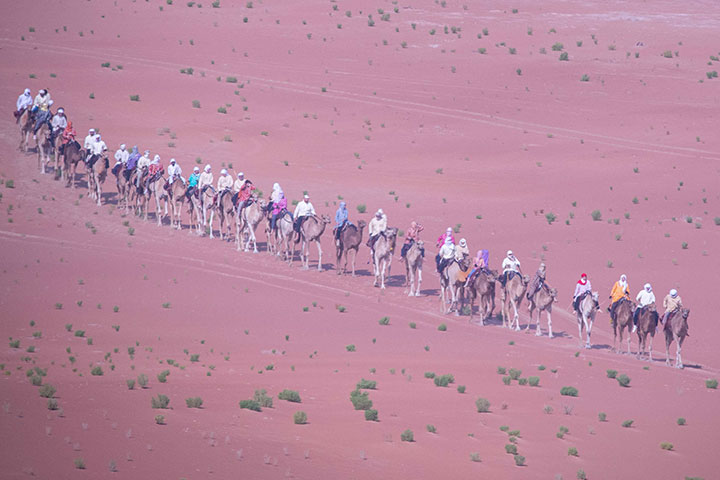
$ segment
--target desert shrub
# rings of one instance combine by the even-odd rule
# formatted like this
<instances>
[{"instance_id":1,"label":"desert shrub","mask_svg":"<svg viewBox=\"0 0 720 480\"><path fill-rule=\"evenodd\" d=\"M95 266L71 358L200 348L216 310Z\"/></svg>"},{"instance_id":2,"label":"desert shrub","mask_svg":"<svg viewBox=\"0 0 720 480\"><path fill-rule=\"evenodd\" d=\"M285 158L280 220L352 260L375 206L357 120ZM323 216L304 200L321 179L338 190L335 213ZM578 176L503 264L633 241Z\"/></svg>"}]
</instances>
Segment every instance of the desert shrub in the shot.
<instances>
[{"instance_id":1,"label":"desert shrub","mask_svg":"<svg viewBox=\"0 0 720 480\"><path fill-rule=\"evenodd\" d=\"M263 411L259 402L255 400L250 399L248 400L241 400L239 403L240 408L243 409L247 409L259 412Z\"/></svg>"},{"instance_id":2,"label":"desert shrub","mask_svg":"<svg viewBox=\"0 0 720 480\"><path fill-rule=\"evenodd\" d=\"M569 61L569 56L568 52L562 52L559 57L559 61Z\"/></svg>"},{"instance_id":3,"label":"desert shrub","mask_svg":"<svg viewBox=\"0 0 720 480\"><path fill-rule=\"evenodd\" d=\"M427 432L435 434L436 432L436 428L435 426L431 424L427 424L426 426Z\"/></svg>"},{"instance_id":4,"label":"desert shrub","mask_svg":"<svg viewBox=\"0 0 720 480\"><path fill-rule=\"evenodd\" d=\"M154 417L156 424L161 425L165 425L165 416L160 414L159 414Z\"/></svg>"},{"instance_id":5,"label":"desert shrub","mask_svg":"<svg viewBox=\"0 0 720 480\"><path fill-rule=\"evenodd\" d=\"M607 378L611 378L612 379L616 378L618 372L616 370L608 369L607 371L606 369Z\"/></svg>"},{"instance_id":6,"label":"desert shrub","mask_svg":"<svg viewBox=\"0 0 720 480\"><path fill-rule=\"evenodd\" d=\"M307 414L303 411L299 411L295 412L293 417L294 423L295 424L299 425L303 425L307 423Z\"/></svg>"},{"instance_id":7,"label":"desert shrub","mask_svg":"<svg viewBox=\"0 0 720 480\"><path fill-rule=\"evenodd\" d=\"M503 383L506 385L510 385L512 380L513 379L509 376L504 376L502 379Z\"/></svg>"},{"instance_id":8,"label":"desert shrub","mask_svg":"<svg viewBox=\"0 0 720 480\"><path fill-rule=\"evenodd\" d=\"M435 385L439 387L447 387L450 383L454 383L454 376L451 374L445 374L443 375L434 377L434 381Z\"/></svg>"},{"instance_id":9,"label":"desert shrub","mask_svg":"<svg viewBox=\"0 0 720 480\"><path fill-rule=\"evenodd\" d=\"M622 422L622 426L625 428L630 428L634 422L633 420L626 420Z\"/></svg>"},{"instance_id":10,"label":"desert shrub","mask_svg":"<svg viewBox=\"0 0 720 480\"><path fill-rule=\"evenodd\" d=\"M201 397L190 397L185 399L186 404L188 408L199 408L203 405L203 401Z\"/></svg>"},{"instance_id":11,"label":"desert shrub","mask_svg":"<svg viewBox=\"0 0 720 480\"><path fill-rule=\"evenodd\" d=\"M84 460L82 458L78 458L74 460L74 465L76 469L85 469L86 467Z\"/></svg>"},{"instance_id":12,"label":"desert shrub","mask_svg":"<svg viewBox=\"0 0 720 480\"><path fill-rule=\"evenodd\" d=\"M362 214L366 212L366 205L364 204L358 204L356 207L358 213Z\"/></svg>"},{"instance_id":13,"label":"desert shrub","mask_svg":"<svg viewBox=\"0 0 720 480\"><path fill-rule=\"evenodd\" d=\"M295 403L301 403L301 398L298 392L291 390L285 389L277 395L279 400L284 400Z\"/></svg>"},{"instance_id":14,"label":"desert shrub","mask_svg":"<svg viewBox=\"0 0 720 480\"><path fill-rule=\"evenodd\" d=\"M607 417L606 413L602 412L599 412L598 414L598 418L600 422L605 422L607 418Z\"/></svg>"},{"instance_id":15,"label":"desert shrub","mask_svg":"<svg viewBox=\"0 0 720 480\"><path fill-rule=\"evenodd\" d=\"M528 379L526 378L519 378L518 381L519 385L526 385L528 383Z\"/></svg>"},{"instance_id":16,"label":"desert shrub","mask_svg":"<svg viewBox=\"0 0 720 480\"><path fill-rule=\"evenodd\" d=\"M192 354L190 357L190 361L194 363L200 362L199 361L199 354Z\"/></svg>"},{"instance_id":17,"label":"desert shrub","mask_svg":"<svg viewBox=\"0 0 720 480\"><path fill-rule=\"evenodd\" d=\"M350 395L350 399L353 405L355 410L367 410L372 407L373 403L369 398L368 392L363 392L360 390L353 390Z\"/></svg>"},{"instance_id":18,"label":"desert shrub","mask_svg":"<svg viewBox=\"0 0 720 480\"><path fill-rule=\"evenodd\" d=\"M508 432L510 427L505 425L503 425L499 427L499 430L503 432Z\"/></svg>"},{"instance_id":19,"label":"desert shrub","mask_svg":"<svg viewBox=\"0 0 720 480\"><path fill-rule=\"evenodd\" d=\"M158 373L157 378L160 383L166 383L167 381L167 377L170 373L170 371L168 370L163 370L159 375Z\"/></svg>"},{"instance_id":20,"label":"desert shrub","mask_svg":"<svg viewBox=\"0 0 720 480\"><path fill-rule=\"evenodd\" d=\"M53 398L57 390L53 385L49 384L44 384L46 385L41 386L39 390L39 393L41 397L46 398Z\"/></svg>"},{"instance_id":21,"label":"desert shrub","mask_svg":"<svg viewBox=\"0 0 720 480\"><path fill-rule=\"evenodd\" d=\"M83 330L76 330L74 334L74 336L79 337L84 337L85 333L85 331Z\"/></svg>"},{"instance_id":22,"label":"desert shrub","mask_svg":"<svg viewBox=\"0 0 720 480\"><path fill-rule=\"evenodd\" d=\"M501 375L505 375L506 373L506 369L507 368L498 366L497 369L497 373Z\"/></svg>"},{"instance_id":23,"label":"desert shrub","mask_svg":"<svg viewBox=\"0 0 720 480\"><path fill-rule=\"evenodd\" d=\"M447 327L446 324L443 323L439 325L437 329L440 331L447 331Z\"/></svg>"},{"instance_id":24,"label":"desert shrub","mask_svg":"<svg viewBox=\"0 0 720 480\"><path fill-rule=\"evenodd\" d=\"M364 411L365 420L368 421L378 421L378 411L374 409L368 409Z\"/></svg>"},{"instance_id":25,"label":"desert shrub","mask_svg":"<svg viewBox=\"0 0 720 480\"><path fill-rule=\"evenodd\" d=\"M267 408L272 408L273 404L273 398L267 395L267 391L264 389L255 390L254 395L252 399L259 403L262 407Z\"/></svg>"},{"instance_id":26,"label":"desert shrub","mask_svg":"<svg viewBox=\"0 0 720 480\"><path fill-rule=\"evenodd\" d=\"M521 455L517 455L517 453L514 457L515 464L518 466L523 466L525 463L525 457Z\"/></svg>"},{"instance_id":27,"label":"desert shrub","mask_svg":"<svg viewBox=\"0 0 720 480\"><path fill-rule=\"evenodd\" d=\"M130 95L130 100L134 102L139 102L140 100L140 96L136 94L137 95Z\"/></svg>"},{"instance_id":28,"label":"desert shrub","mask_svg":"<svg viewBox=\"0 0 720 480\"><path fill-rule=\"evenodd\" d=\"M531 376L528 378L528 382L530 386L536 387L539 385L540 379L539 377L535 376Z\"/></svg>"},{"instance_id":29,"label":"desert shrub","mask_svg":"<svg viewBox=\"0 0 720 480\"><path fill-rule=\"evenodd\" d=\"M435 373L433 372L425 372L424 375L425 378L432 379L435 377Z\"/></svg>"},{"instance_id":30,"label":"desert shrub","mask_svg":"<svg viewBox=\"0 0 720 480\"><path fill-rule=\"evenodd\" d=\"M548 224L552 224L557 219L557 215L551 212L550 212L545 215L546 221L547 219Z\"/></svg>"},{"instance_id":31,"label":"desert shrub","mask_svg":"<svg viewBox=\"0 0 720 480\"><path fill-rule=\"evenodd\" d=\"M620 386L624 387L628 387L630 383L630 377L624 374L621 374L616 378Z\"/></svg>"},{"instance_id":32,"label":"desert shrub","mask_svg":"<svg viewBox=\"0 0 720 480\"><path fill-rule=\"evenodd\" d=\"M602 212L601 214L600 210L594 210L591 212L591 216L594 222L595 221L601 221L602 219Z\"/></svg>"},{"instance_id":33,"label":"desert shrub","mask_svg":"<svg viewBox=\"0 0 720 480\"><path fill-rule=\"evenodd\" d=\"M141 388L145 389L147 387L148 381L148 377L144 374L140 374L137 379L137 381Z\"/></svg>"},{"instance_id":34,"label":"desert shrub","mask_svg":"<svg viewBox=\"0 0 720 480\"><path fill-rule=\"evenodd\" d=\"M661 449L669 451L672 451L674 447L672 443L666 442L662 442L660 445Z\"/></svg>"},{"instance_id":35,"label":"desert shrub","mask_svg":"<svg viewBox=\"0 0 720 480\"><path fill-rule=\"evenodd\" d=\"M401 433L401 441L408 442L414 442L414 436L413 432L409 429L406 429L405 431Z\"/></svg>"},{"instance_id":36,"label":"desert shrub","mask_svg":"<svg viewBox=\"0 0 720 480\"><path fill-rule=\"evenodd\" d=\"M551 49L553 50L551 51L561 51L564 49L564 45L562 43L556 42L556 43L552 45Z\"/></svg>"},{"instance_id":37,"label":"desert shrub","mask_svg":"<svg viewBox=\"0 0 720 480\"><path fill-rule=\"evenodd\" d=\"M490 411L490 405L491 407L490 401L484 398L480 397L476 400L476 407L478 412L481 413L485 413Z\"/></svg>"},{"instance_id":38,"label":"desert shrub","mask_svg":"<svg viewBox=\"0 0 720 480\"><path fill-rule=\"evenodd\" d=\"M346 350L349 352L355 352L356 350L356 346L353 344L348 344L350 345L346 345Z\"/></svg>"},{"instance_id":39,"label":"desert shrub","mask_svg":"<svg viewBox=\"0 0 720 480\"><path fill-rule=\"evenodd\" d=\"M162 394L158 394L158 397L151 397L151 407L154 409L164 409L168 408L170 400L167 396Z\"/></svg>"},{"instance_id":40,"label":"desert shrub","mask_svg":"<svg viewBox=\"0 0 720 480\"><path fill-rule=\"evenodd\" d=\"M568 450L568 455L577 457L578 456L578 452L577 448L573 447L570 447Z\"/></svg>"},{"instance_id":41,"label":"desert shrub","mask_svg":"<svg viewBox=\"0 0 720 480\"><path fill-rule=\"evenodd\" d=\"M9 346L16 349L20 347L20 340L18 339L14 340L12 340L9 342Z\"/></svg>"},{"instance_id":42,"label":"desert shrub","mask_svg":"<svg viewBox=\"0 0 720 480\"><path fill-rule=\"evenodd\" d=\"M505 448L506 453L514 455L518 453L517 446L514 444L507 444L506 443Z\"/></svg>"},{"instance_id":43,"label":"desert shrub","mask_svg":"<svg viewBox=\"0 0 720 480\"><path fill-rule=\"evenodd\" d=\"M586 474L583 469L579 469L577 472L576 477L579 480L586 480L587 478Z\"/></svg>"},{"instance_id":44,"label":"desert shrub","mask_svg":"<svg viewBox=\"0 0 720 480\"><path fill-rule=\"evenodd\" d=\"M511 368L508 373L511 379L516 380L518 380L520 377L522 373L522 371L517 369Z\"/></svg>"},{"instance_id":45,"label":"desert shrub","mask_svg":"<svg viewBox=\"0 0 720 480\"><path fill-rule=\"evenodd\" d=\"M96 376L102 376L104 372L100 366L96 366L91 369L91 375Z\"/></svg>"},{"instance_id":46,"label":"desert shrub","mask_svg":"<svg viewBox=\"0 0 720 480\"><path fill-rule=\"evenodd\" d=\"M462 394L465 393L466 389L466 386L464 385L458 385L457 389L458 393Z\"/></svg>"},{"instance_id":47,"label":"desert shrub","mask_svg":"<svg viewBox=\"0 0 720 480\"><path fill-rule=\"evenodd\" d=\"M579 392L578 392L577 388L570 386L564 386L566 387L562 387L560 393L564 396L568 396L577 397Z\"/></svg>"},{"instance_id":48,"label":"desert shrub","mask_svg":"<svg viewBox=\"0 0 720 480\"><path fill-rule=\"evenodd\" d=\"M711 389L717 389L718 385L718 380L716 379L709 379L705 381L706 388Z\"/></svg>"},{"instance_id":49,"label":"desert shrub","mask_svg":"<svg viewBox=\"0 0 720 480\"><path fill-rule=\"evenodd\" d=\"M125 381L129 390L133 390L135 386L136 381L133 379L129 379Z\"/></svg>"},{"instance_id":50,"label":"desert shrub","mask_svg":"<svg viewBox=\"0 0 720 480\"><path fill-rule=\"evenodd\" d=\"M474 452L470 454L470 457L471 461L476 462L481 462L481 460L479 454L480 453Z\"/></svg>"},{"instance_id":51,"label":"desert shrub","mask_svg":"<svg viewBox=\"0 0 720 480\"><path fill-rule=\"evenodd\" d=\"M58 410L59 407L58 402L56 399L52 398L48 398L47 403L47 408L50 410Z\"/></svg>"},{"instance_id":52,"label":"desert shrub","mask_svg":"<svg viewBox=\"0 0 720 480\"><path fill-rule=\"evenodd\" d=\"M390 320L391 319L387 316L383 317L377 322L381 325L389 325Z\"/></svg>"},{"instance_id":53,"label":"desert shrub","mask_svg":"<svg viewBox=\"0 0 720 480\"><path fill-rule=\"evenodd\" d=\"M589 75L585 74L584 73L581 77L581 81L584 82L589 82L590 78Z\"/></svg>"},{"instance_id":54,"label":"desert shrub","mask_svg":"<svg viewBox=\"0 0 720 480\"><path fill-rule=\"evenodd\" d=\"M682 426L684 426L686 423L686 419L682 417L679 417L677 420L677 425Z\"/></svg>"},{"instance_id":55,"label":"desert shrub","mask_svg":"<svg viewBox=\"0 0 720 480\"><path fill-rule=\"evenodd\" d=\"M377 381L367 380L363 378L360 382L358 382L356 386L358 390L363 389L376 389Z\"/></svg>"}]
</instances>

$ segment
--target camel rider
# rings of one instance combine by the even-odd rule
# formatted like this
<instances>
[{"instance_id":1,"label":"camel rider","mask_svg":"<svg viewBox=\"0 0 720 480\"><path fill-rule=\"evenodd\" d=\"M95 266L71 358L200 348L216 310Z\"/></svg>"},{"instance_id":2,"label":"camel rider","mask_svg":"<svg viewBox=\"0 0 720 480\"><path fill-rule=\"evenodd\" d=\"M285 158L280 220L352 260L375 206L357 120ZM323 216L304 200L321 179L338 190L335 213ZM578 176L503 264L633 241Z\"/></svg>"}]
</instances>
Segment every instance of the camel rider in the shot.
<instances>
[{"instance_id":1,"label":"camel rider","mask_svg":"<svg viewBox=\"0 0 720 480\"><path fill-rule=\"evenodd\" d=\"M245 180L245 182L241 188L238 194L238 203L237 207L238 211L238 218L241 218L242 211L245 207L249 206L252 202L252 193L256 188L253 183L249 180Z\"/></svg>"},{"instance_id":2,"label":"camel rider","mask_svg":"<svg viewBox=\"0 0 720 480\"><path fill-rule=\"evenodd\" d=\"M455 249L455 257L456 261L461 262L466 258L470 256L470 252L465 238L461 238L459 243Z\"/></svg>"},{"instance_id":3,"label":"camel rider","mask_svg":"<svg viewBox=\"0 0 720 480\"><path fill-rule=\"evenodd\" d=\"M530 301L535 294L539 290L543 287L546 277L546 265L543 263L541 263L533 278L528 287L526 298ZM530 309L532 305L528 305L528 309Z\"/></svg>"},{"instance_id":4,"label":"camel rider","mask_svg":"<svg viewBox=\"0 0 720 480\"><path fill-rule=\"evenodd\" d=\"M401 249L401 255L398 260L402 262L408 251L414 243L420 240L419 236L420 232L424 230L424 227L416 222L417 221L412 221L409 228L406 232L405 239L403 245ZM421 251L422 258L424 256L424 247Z\"/></svg>"},{"instance_id":5,"label":"camel rider","mask_svg":"<svg viewBox=\"0 0 720 480\"><path fill-rule=\"evenodd\" d=\"M345 201L341 201L335 215L335 219L336 225L334 229L334 237L337 245L339 245L340 237L342 231L348 222L348 212Z\"/></svg>"},{"instance_id":6,"label":"camel rider","mask_svg":"<svg viewBox=\"0 0 720 480\"><path fill-rule=\"evenodd\" d=\"M273 185L271 194L270 195L269 201L266 207L265 207L267 212L272 212L274 208L274 204L278 202L280 198L278 194L282 191L279 183L275 182Z\"/></svg>"},{"instance_id":7,"label":"camel rider","mask_svg":"<svg viewBox=\"0 0 720 480\"><path fill-rule=\"evenodd\" d=\"M273 193L271 196L272 213L270 225L271 231L275 231L276 222L279 215L283 212L287 210L287 200L283 192L280 188L279 184L275 183L273 189ZM275 191L275 184L279 188Z\"/></svg>"},{"instance_id":8,"label":"camel rider","mask_svg":"<svg viewBox=\"0 0 720 480\"><path fill-rule=\"evenodd\" d=\"M200 175L198 182L198 188L201 194L207 188L205 187L211 186L214 182L213 174L212 174L210 165L206 164L203 171Z\"/></svg>"},{"instance_id":9,"label":"camel rider","mask_svg":"<svg viewBox=\"0 0 720 480\"><path fill-rule=\"evenodd\" d=\"M57 113L52 117L51 124L51 141L54 141L55 138L62 133L67 126L67 118L65 115L64 108L60 107L62 108L58 108Z\"/></svg>"},{"instance_id":10,"label":"camel rider","mask_svg":"<svg viewBox=\"0 0 720 480\"><path fill-rule=\"evenodd\" d=\"M53 104L47 89L41 89L33 102L32 111L36 113L36 120L33 132L34 136L42 124L47 123L50 119L50 106Z\"/></svg>"},{"instance_id":11,"label":"camel rider","mask_svg":"<svg viewBox=\"0 0 720 480\"><path fill-rule=\"evenodd\" d=\"M31 95L31 90L27 87L22 94L18 98L16 104L16 110L14 114L17 123L24 112L26 110L31 107L33 103L33 99Z\"/></svg>"},{"instance_id":12,"label":"camel rider","mask_svg":"<svg viewBox=\"0 0 720 480\"><path fill-rule=\"evenodd\" d=\"M233 192L232 201L233 205L237 205L238 201L238 197L240 192L246 181L243 171L237 174L237 178L233 184Z\"/></svg>"},{"instance_id":13,"label":"camel rider","mask_svg":"<svg viewBox=\"0 0 720 480\"><path fill-rule=\"evenodd\" d=\"M168 178L164 186L165 190L169 190L172 184L176 179L180 179L184 184L184 179L182 179L181 174L182 174L182 170L178 163L177 163L175 158L171 158L170 163L168 169Z\"/></svg>"},{"instance_id":14,"label":"camel rider","mask_svg":"<svg viewBox=\"0 0 720 480\"><path fill-rule=\"evenodd\" d=\"M633 317L633 329L632 333L635 333L637 330L637 320L639 315L641 311L652 305L654 306L656 299L654 293L653 293L651 284L647 283L644 286L643 290L640 291L636 297L636 301L638 302L638 306L635 310Z\"/></svg>"},{"instance_id":15,"label":"camel rider","mask_svg":"<svg viewBox=\"0 0 720 480\"><path fill-rule=\"evenodd\" d=\"M190 200L192 195L196 195L199 180L200 176L200 171L199 167L195 166L193 172L190 176L188 180L188 187L186 193L186 197Z\"/></svg>"},{"instance_id":16,"label":"camel rider","mask_svg":"<svg viewBox=\"0 0 720 480\"><path fill-rule=\"evenodd\" d=\"M661 320L663 327L667 321L672 313L678 311L682 308L682 301L676 289L671 289L668 295L666 295L663 301L663 306L665 310Z\"/></svg>"},{"instance_id":17,"label":"camel rider","mask_svg":"<svg viewBox=\"0 0 720 480\"><path fill-rule=\"evenodd\" d=\"M72 121L69 121L67 125L63 131L61 136L62 142L59 149L59 153L64 156L64 151L67 145L73 142L77 143L75 139L77 133L73 127Z\"/></svg>"},{"instance_id":18,"label":"camel rider","mask_svg":"<svg viewBox=\"0 0 720 480\"><path fill-rule=\"evenodd\" d=\"M309 195L305 194L302 201L298 203L295 209L293 217L294 219L294 231L299 234L303 223L308 217L315 215L315 211L310 199ZM296 243L298 243L300 239L300 235L297 236Z\"/></svg>"},{"instance_id":19,"label":"camel rider","mask_svg":"<svg viewBox=\"0 0 720 480\"><path fill-rule=\"evenodd\" d=\"M446 267L455 257L455 251L456 249L451 237L446 237L444 243L436 257L436 262L437 272L442 275L443 271Z\"/></svg>"},{"instance_id":20,"label":"camel rider","mask_svg":"<svg viewBox=\"0 0 720 480\"><path fill-rule=\"evenodd\" d=\"M220 173L217 184L217 188L218 194L226 190L230 190L233 185L233 181L231 176L229 175L227 170L223 168Z\"/></svg>"},{"instance_id":21,"label":"camel rider","mask_svg":"<svg viewBox=\"0 0 720 480\"><path fill-rule=\"evenodd\" d=\"M118 150L115 151L114 157L116 161L115 165L113 166L112 173L117 176L118 172L122 169L124 169L127 164L129 156L129 152L126 149L126 144L121 144Z\"/></svg>"},{"instance_id":22,"label":"camel rider","mask_svg":"<svg viewBox=\"0 0 720 480\"><path fill-rule=\"evenodd\" d=\"M378 209L374 216L369 223L368 228L369 237L366 245L374 252L374 245L379 235L383 234L387 228L387 217L384 213L382 209Z\"/></svg>"},{"instance_id":23,"label":"camel rider","mask_svg":"<svg viewBox=\"0 0 720 480\"><path fill-rule=\"evenodd\" d=\"M138 162L141 157L137 146L133 146L132 151L129 155L125 167L123 174L128 182L133 171L136 167Z\"/></svg>"},{"instance_id":24,"label":"camel rider","mask_svg":"<svg viewBox=\"0 0 720 480\"><path fill-rule=\"evenodd\" d=\"M95 140L96 131L94 128L90 128L88 134L84 139L83 148L85 151L85 161L87 161L91 154L92 146Z\"/></svg>"},{"instance_id":25,"label":"camel rider","mask_svg":"<svg viewBox=\"0 0 720 480\"><path fill-rule=\"evenodd\" d=\"M150 153L150 150L145 150L142 155L138 160L136 167L137 171L137 174L135 178L135 184L138 189L142 185L149 166L151 161L149 157Z\"/></svg>"},{"instance_id":26,"label":"camel rider","mask_svg":"<svg viewBox=\"0 0 720 480\"><path fill-rule=\"evenodd\" d=\"M499 279L500 282L504 288L507 281L508 281L515 275L520 275L522 274L519 261L511 250L508 250L506 256L501 265L503 271Z\"/></svg>"},{"instance_id":27,"label":"camel rider","mask_svg":"<svg viewBox=\"0 0 720 480\"><path fill-rule=\"evenodd\" d=\"M582 272L581 276L576 285L573 297L573 310L577 313L579 306L579 301L587 294L591 293L592 289L590 281L588 279L587 274L583 273Z\"/></svg>"},{"instance_id":28,"label":"camel rider","mask_svg":"<svg viewBox=\"0 0 720 480\"><path fill-rule=\"evenodd\" d=\"M106 144L101 138L101 134L96 134L95 139L91 147L91 156L88 161L88 167L92 167L98 159L102 157L108 149Z\"/></svg>"},{"instance_id":29,"label":"camel rider","mask_svg":"<svg viewBox=\"0 0 720 480\"><path fill-rule=\"evenodd\" d=\"M445 232L445 233L441 235L438 239L436 243L436 248L441 249L444 244L447 237L450 237L453 243L455 242L454 236L453 235L453 231L451 227L448 227Z\"/></svg>"},{"instance_id":30,"label":"camel rider","mask_svg":"<svg viewBox=\"0 0 720 480\"><path fill-rule=\"evenodd\" d=\"M149 184L153 182L158 180L164 172L164 166L162 165L160 156L156 154L153 159L150 163L148 167L148 174L146 179L144 183L144 189L147 195L147 189L149 188Z\"/></svg>"},{"instance_id":31,"label":"camel rider","mask_svg":"<svg viewBox=\"0 0 720 480\"><path fill-rule=\"evenodd\" d=\"M615 312L620 300L624 298L630 301L629 287L626 274L622 274L618 280L614 284L611 290L610 296L610 300L611 304L608 307L608 311L610 314L610 321L615 320Z\"/></svg>"},{"instance_id":32,"label":"camel rider","mask_svg":"<svg viewBox=\"0 0 720 480\"><path fill-rule=\"evenodd\" d=\"M488 267L489 259L489 251L485 249L477 250L476 256L473 262L473 267L466 281L465 286L471 285L474 278L479 271L487 271Z\"/></svg>"}]
</instances>

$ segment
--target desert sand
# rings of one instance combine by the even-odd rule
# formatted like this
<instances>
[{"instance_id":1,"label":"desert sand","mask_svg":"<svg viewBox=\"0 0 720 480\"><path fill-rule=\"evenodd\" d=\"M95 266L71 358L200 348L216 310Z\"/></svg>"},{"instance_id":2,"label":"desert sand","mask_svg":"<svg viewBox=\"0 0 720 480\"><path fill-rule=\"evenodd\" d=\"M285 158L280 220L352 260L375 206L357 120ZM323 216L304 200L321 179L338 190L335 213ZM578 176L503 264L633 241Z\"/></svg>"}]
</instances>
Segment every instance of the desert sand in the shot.
<instances>
[{"instance_id":1,"label":"desert sand","mask_svg":"<svg viewBox=\"0 0 720 480\"><path fill-rule=\"evenodd\" d=\"M718 393L704 383L720 375L714 299L720 256L720 205L717 66L720 49L720 8L711 1L593 2L259 2L211 2L100 0L82 2L41 0L4 9L0 35L0 92L7 109L0 122L0 265L1 334L9 341L0 351L1 478L561 478L654 478L716 477L720 424ZM382 207L391 225L405 230L413 219L421 223L428 250L421 298L406 297L403 265L395 258L387 290L373 288L367 248L361 246L356 277L336 275L330 232L322 238L324 272L318 273L314 246L308 272L266 254L265 236L259 228L260 254L237 252L233 244L191 234L187 212L180 232L154 223L118 211L114 176L108 176L101 208L88 199L83 168L75 191L38 170L35 152L18 152L18 128L9 112L22 89L49 88L56 107L63 106L82 139L91 126L100 130L112 153L123 142L179 161L186 176L196 164L244 172L266 196L278 181L291 201L309 192L318 213L332 215L343 198L355 223ZM545 261L550 285L559 289L550 340L543 315L542 336L503 329L497 316L482 328L465 316L441 315L433 261L435 239L450 225L472 250L488 248L493 269L511 248L529 274ZM652 283L659 301L675 287L691 311L681 370L666 366L664 337L656 334L652 361L636 359L637 335L632 335L632 355L615 353L607 306L610 287L625 272L634 296L646 281ZM585 271L602 300L589 349L582 348L570 302L576 280ZM362 378L378 382L368 393L380 421L366 421L349 396ZM539 377L539 386L504 384L497 367L521 369L520 378ZM258 413L238 406L263 388L274 404ZM31 379L55 386L59 410L51 410ZM440 388L425 373L452 374L455 382ZM627 389L606 376L609 369L632 378ZM284 388L299 392L301 404L277 399ZM168 396L170 409L151 409L151 397ZM146 389L126 384L143 373L149 379ZM477 413L477 398L488 399L490 412ZM505 449L514 440L524 467ZM188 397L202 397L202 409L186 407ZM307 413L307 425L292 422L296 411ZM565 386L578 388L577 398L559 394ZM523 329L530 321L523 301L520 322ZM407 428L415 434L413 443L400 440Z\"/></svg>"}]
</instances>

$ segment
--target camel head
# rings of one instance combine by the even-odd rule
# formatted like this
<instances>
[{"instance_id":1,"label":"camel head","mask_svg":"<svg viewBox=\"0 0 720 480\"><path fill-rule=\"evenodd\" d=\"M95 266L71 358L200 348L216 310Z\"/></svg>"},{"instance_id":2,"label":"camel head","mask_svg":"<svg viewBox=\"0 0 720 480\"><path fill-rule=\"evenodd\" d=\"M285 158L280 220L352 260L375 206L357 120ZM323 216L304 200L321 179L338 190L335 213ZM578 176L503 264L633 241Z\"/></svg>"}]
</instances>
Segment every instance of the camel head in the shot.
<instances>
[{"instance_id":1,"label":"camel head","mask_svg":"<svg viewBox=\"0 0 720 480\"><path fill-rule=\"evenodd\" d=\"M558 293L556 288L550 288L549 291L549 293L551 297L553 302L557 302L557 293Z\"/></svg>"},{"instance_id":2,"label":"camel head","mask_svg":"<svg viewBox=\"0 0 720 480\"><path fill-rule=\"evenodd\" d=\"M267 205L267 201L261 198L256 200L258 201L257 202L260 207L264 209Z\"/></svg>"},{"instance_id":3,"label":"camel head","mask_svg":"<svg viewBox=\"0 0 720 480\"><path fill-rule=\"evenodd\" d=\"M599 300L599 296L598 292L592 292L592 298L594 306L594 307L596 310L600 310Z\"/></svg>"},{"instance_id":4,"label":"camel head","mask_svg":"<svg viewBox=\"0 0 720 480\"><path fill-rule=\"evenodd\" d=\"M684 308L682 308L681 313L682 317L686 322L690 313L690 309Z\"/></svg>"},{"instance_id":5,"label":"camel head","mask_svg":"<svg viewBox=\"0 0 720 480\"><path fill-rule=\"evenodd\" d=\"M490 270L490 280L493 282L497 281L499 277L499 274L498 270Z\"/></svg>"},{"instance_id":6,"label":"camel head","mask_svg":"<svg viewBox=\"0 0 720 480\"><path fill-rule=\"evenodd\" d=\"M329 216L325 214L322 214L321 217L322 222L326 224L330 224L331 222L331 220Z\"/></svg>"},{"instance_id":7,"label":"camel head","mask_svg":"<svg viewBox=\"0 0 720 480\"><path fill-rule=\"evenodd\" d=\"M363 220L359 220L357 224L358 229L360 230L364 229L367 225L367 223Z\"/></svg>"},{"instance_id":8,"label":"camel head","mask_svg":"<svg viewBox=\"0 0 720 480\"><path fill-rule=\"evenodd\" d=\"M395 241L394 240L398 233L398 228L394 227L390 227L392 228L387 228L385 232L385 236L389 242Z\"/></svg>"},{"instance_id":9,"label":"camel head","mask_svg":"<svg viewBox=\"0 0 720 480\"><path fill-rule=\"evenodd\" d=\"M418 248L423 249L424 247L424 242L422 240L418 240L416 243L416 244Z\"/></svg>"},{"instance_id":10,"label":"camel head","mask_svg":"<svg viewBox=\"0 0 720 480\"><path fill-rule=\"evenodd\" d=\"M523 275L522 277L522 281L525 286L527 286L528 285L530 281L530 277L527 275Z\"/></svg>"}]
</instances>

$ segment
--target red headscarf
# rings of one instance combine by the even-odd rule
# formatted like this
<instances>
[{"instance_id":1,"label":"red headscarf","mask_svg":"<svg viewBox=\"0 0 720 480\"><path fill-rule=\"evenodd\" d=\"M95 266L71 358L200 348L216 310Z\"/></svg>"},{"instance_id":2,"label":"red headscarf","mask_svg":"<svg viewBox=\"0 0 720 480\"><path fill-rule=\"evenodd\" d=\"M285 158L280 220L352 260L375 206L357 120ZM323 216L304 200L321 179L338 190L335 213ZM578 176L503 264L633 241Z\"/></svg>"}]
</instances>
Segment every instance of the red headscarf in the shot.
<instances>
[{"instance_id":1,"label":"red headscarf","mask_svg":"<svg viewBox=\"0 0 720 480\"><path fill-rule=\"evenodd\" d=\"M576 283L583 285L585 285L587 282L587 274L583 273L582 275L581 273L581 277L580 280Z\"/></svg>"}]
</instances>

